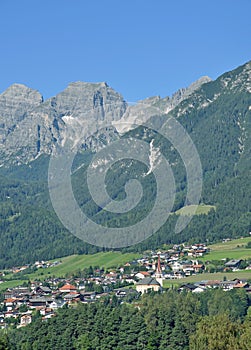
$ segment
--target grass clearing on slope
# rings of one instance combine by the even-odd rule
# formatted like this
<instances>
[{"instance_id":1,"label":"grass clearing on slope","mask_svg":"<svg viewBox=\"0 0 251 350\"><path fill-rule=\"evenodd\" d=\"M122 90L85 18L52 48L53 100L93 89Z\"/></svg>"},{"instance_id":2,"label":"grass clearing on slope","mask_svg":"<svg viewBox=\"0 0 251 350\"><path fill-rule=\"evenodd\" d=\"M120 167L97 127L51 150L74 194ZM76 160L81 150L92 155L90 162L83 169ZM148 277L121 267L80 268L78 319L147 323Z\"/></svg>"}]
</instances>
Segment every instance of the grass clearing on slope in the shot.
<instances>
[{"instance_id":1,"label":"grass clearing on slope","mask_svg":"<svg viewBox=\"0 0 251 350\"><path fill-rule=\"evenodd\" d=\"M194 209L197 207L194 205L188 205L190 206L185 206L176 211L175 214L181 215L185 215L190 216L188 215L193 215L194 211ZM216 210L216 207L211 205L198 205L196 211L195 215L208 214L210 210Z\"/></svg>"}]
</instances>

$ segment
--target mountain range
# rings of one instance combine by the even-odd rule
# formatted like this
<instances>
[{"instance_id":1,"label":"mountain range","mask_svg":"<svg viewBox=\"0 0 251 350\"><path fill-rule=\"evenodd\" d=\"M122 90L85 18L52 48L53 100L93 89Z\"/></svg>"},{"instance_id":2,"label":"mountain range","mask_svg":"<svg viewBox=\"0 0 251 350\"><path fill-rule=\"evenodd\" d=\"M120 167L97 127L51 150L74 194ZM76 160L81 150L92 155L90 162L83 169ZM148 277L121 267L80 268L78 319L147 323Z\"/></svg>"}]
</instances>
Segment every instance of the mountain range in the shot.
<instances>
[{"instance_id":1,"label":"mountain range","mask_svg":"<svg viewBox=\"0 0 251 350\"><path fill-rule=\"evenodd\" d=\"M114 138L114 134L129 131L135 122L143 122L156 113L167 113L177 106L180 102L186 99L203 84L211 80L207 77L203 77L185 89L179 89L172 97L160 98L159 96L148 98L132 105L128 104L121 95L108 86L105 82L99 83L92 83L78 82L72 83L63 91L54 97L44 100L41 94L37 91L20 84L14 84L0 95L0 160L2 164L10 163L19 165L30 162L43 154L51 154L54 144L63 145L66 139L82 137L82 142L85 147L94 149L101 145L97 145L94 137L90 137L92 130L100 129L104 123L111 126L107 136L107 142L109 142L109 133L111 133L110 137ZM116 127L112 127L113 122L117 122Z\"/></svg>"},{"instance_id":2,"label":"mountain range","mask_svg":"<svg viewBox=\"0 0 251 350\"><path fill-rule=\"evenodd\" d=\"M0 266L4 267L25 262L31 262L38 259L48 259L74 253L91 253L102 249L83 242L69 233L59 221L51 205L48 192L47 177L49 160L55 146L59 148L64 147L66 141L71 139L71 145L80 144L73 173L72 181L78 203L89 216L102 223L111 227L122 224L130 224L141 218L151 209L154 198L154 181L151 173L146 176L141 175L147 170L139 164L123 162L113 166L113 180L108 180L107 187L114 199L124 199L125 172L141 181L145 192L136 212L111 216L95 205L88 192L86 181L86 174L88 165L95 152L115 140L134 137L142 139L167 157L174 173L176 184L176 196L172 215L158 232L145 241L126 249L133 250L141 250L158 247L166 243L185 241L213 241L226 237L248 235L251 230L251 167L251 61L233 70L222 75L214 81L205 76L186 88L181 89L170 97L151 97L133 104L127 103L122 96L105 83L89 83L79 82L71 83L65 90L54 97L44 100L39 92L20 84L14 84L0 95L0 174L2 185L0 191L0 235L2 243L0 250ZM212 208L207 213L196 215L186 228L179 235L175 234L174 227L179 215L177 211L186 204L187 183L186 170L178 153L167 140L141 125L148 121L158 122L159 130L164 130L170 117L178 121L190 136L200 156L203 175L203 186L200 205ZM157 163L150 153L149 162Z\"/></svg>"}]
</instances>

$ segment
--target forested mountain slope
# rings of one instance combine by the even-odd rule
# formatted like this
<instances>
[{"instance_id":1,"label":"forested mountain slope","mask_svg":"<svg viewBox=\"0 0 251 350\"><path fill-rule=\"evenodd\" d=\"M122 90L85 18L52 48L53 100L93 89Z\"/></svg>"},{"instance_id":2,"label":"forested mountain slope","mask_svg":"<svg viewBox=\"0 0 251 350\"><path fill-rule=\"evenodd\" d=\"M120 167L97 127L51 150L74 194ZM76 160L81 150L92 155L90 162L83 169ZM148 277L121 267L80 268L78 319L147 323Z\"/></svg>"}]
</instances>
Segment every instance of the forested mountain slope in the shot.
<instances>
[{"instance_id":1,"label":"forested mountain slope","mask_svg":"<svg viewBox=\"0 0 251 350\"><path fill-rule=\"evenodd\" d=\"M195 216L188 226L178 235L173 232L178 215L172 214L158 232L145 241L127 249L136 250L159 247L162 243L186 241L213 241L221 238L248 234L251 230L251 110L251 62L224 74L214 81L204 81L195 90L191 91L170 106L170 99L153 98L148 104L150 117L155 118L163 129L169 118L173 117L183 125L195 144L201 160L203 175L203 189L200 203L213 205L216 209L211 211L206 215ZM47 174L50 150L57 139L62 141L62 130L65 130L67 118L70 114L70 102L77 100L75 85L73 94L71 85L71 98L64 103L65 93L44 103L39 94L26 90L26 104L31 92L33 103L25 113L21 108L22 118L16 123L10 118L8 126L6 115L3 124L1 158L9 161L0 168L1 181L0 198L0 234L1 240L0 263L1 267L33 261L35 259L47 259L74 253L87 253L94 252L102 248L95 247L81 241L68 232L58 220L50 202L47 181ZM129 177L136 178L143 183L144 194L135 211L123 214L113 214L102 211L93 201L88 191L86 180L86 169L96 149L86 145L87 150L83 151L76 157L72 179L74 193L79 204L86 213L97 222L113 227L124 225L130 225L143 218L152 208L156 191L156 184L152 173L148 174L145 166L135 161L124 161L113 165L107 180L107 188L113 199L123 199L125 195L124 186ZM183 206L187 190L186 177L186 170L180 157L170 143L154 131L139 127L122 135L115 130L109 132L108 143L112 134L117 138L135 137L146 141L167 157L172 167L176 184L176 195L173 213ZM110 90L104 85L99 85L100 94L95 90L83 93L94 102L98 112L102 112L103 118L108 112L108 119L118 121L129 112L128 107L121 96ZM31 136L34 153L30 153L34 159L31 161L19 153L18 166L10 159L17 159L14 137L22 125L27 126L28 120L34 124L36 131L40 116L45 132L43 139L40 132ZM116 101L116 112L105 110L102 106L104 98ZM78 118L86 117L79 103ZM34 120L30 114L29 109L36 110ZM28 137L19 151L27 148ZM19 109L13 105L11 115ZM51 121L55 128L48 126ZM159 115L154 115L155 111L159 110ZM115 115L119 110L119 118Z\"/></svg>"}]
</instances>

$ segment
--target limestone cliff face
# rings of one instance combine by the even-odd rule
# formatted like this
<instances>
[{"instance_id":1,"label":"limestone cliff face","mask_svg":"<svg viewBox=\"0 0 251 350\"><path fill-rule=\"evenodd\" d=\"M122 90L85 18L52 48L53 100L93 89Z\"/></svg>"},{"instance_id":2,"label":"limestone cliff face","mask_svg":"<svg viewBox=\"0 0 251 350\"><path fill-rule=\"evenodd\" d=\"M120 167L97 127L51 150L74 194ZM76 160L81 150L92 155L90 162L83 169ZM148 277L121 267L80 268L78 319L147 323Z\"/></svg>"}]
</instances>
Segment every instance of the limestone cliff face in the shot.
<instances>
[{"instance_id":1,"label":"limestone cliff face","mask_svg":"<svg viewBox=\"0 0 251 350\"><path fill-rule=\"evenodd\" d=\"M161 98L160 96L156 96L148 98L138 102L137 104L128 107L123 117L116 125L117 130L121 133L124 133L134 128L134 125L138 125L147 121L151 117L155 115L166 114L168 113L176 107L183 101L187 99L196 91L200 89L202 85L211 81L210 77L204 76L199 79L190 85L189 87L180 89L176 92L170 97Z\"/></svg>"},{"instance_id":2,"label":"limestone cliff face","mask_svg":"<svg viewBox=\"0 0 251 350\"><path fill-rule=\"evenodd\" d=\"M29 88L21 84L15 84L10 87L4 92L0 96L0 139L1 143L5 141L9 134L17 127L18 123L26 117L28 112L41 104L43 100L41 94L37 91Z\"/></svg>"},{"instance_id":3,"label":"limestone cliff face","mask_svg":"<svg viewBox=\"0 0 251 350\"><path fill-rule=\"evenodd\" d=\"M127 106L121 95L116 92L105 83L90 83L76 82L69 85L64 91L53 97L43 102L41 94L23 85L14 84L0 95L0 161L2 164L8 162L19 164L28 162L43 153L50 154L55 144L59 146L63 144L67 138L72 140L72 144L81 141L85 147L97 147L100 141L96 141L92 136L93 131L98 136L96 130L99 130L101 125L105 122L110 125L112 121L120 119L126 110ZM105 142L109 142L109 138L116 134L116 129L107 127L104 131Z\"/></svg>"},{"instance_id":4,"label":"limestone cliff face","mask_svg":"<svg viewBox=\"0 0 251 350\"><path fill-rule=\"evenodd\" d=\"M0 165L7 163L18 164L27 163L42 154L51 154L55 145L62 146L69 140L72 147L79 146L96 150L111 141L120 137L120 135L147 121L152 116L170 114L177 118L194 110L205 108L216 100L223 94L232 94L241 91L251 92L251 63L249 62L243 66L231 72L226 73L213 82L207 77L202 77L187 88L180 89L170 97L163 98L156 96L140 101L133 105L128 105L120 94L115 91L105 83L96 83L76 82L69 84L67 88L55 96L44 101L41 94L37 91L20 84L14 84L0 95Z\"/></svg>"}]
</instances>

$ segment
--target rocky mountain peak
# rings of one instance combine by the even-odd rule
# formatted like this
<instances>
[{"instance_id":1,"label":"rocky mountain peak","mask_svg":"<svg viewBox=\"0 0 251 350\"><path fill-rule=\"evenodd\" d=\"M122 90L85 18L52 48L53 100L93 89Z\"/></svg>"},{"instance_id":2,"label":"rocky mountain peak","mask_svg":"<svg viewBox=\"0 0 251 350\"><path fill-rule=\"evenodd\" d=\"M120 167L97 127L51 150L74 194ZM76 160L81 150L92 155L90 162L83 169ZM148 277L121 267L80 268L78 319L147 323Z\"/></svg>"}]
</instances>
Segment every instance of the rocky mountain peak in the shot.
<instances>
[{"instance_id":1,"label":"rocky mountain peak","mask_svg":"<svg viewBox=\"0 0 251 350\"><path fill-rule=\"evenodd\" d=\"M26 112L41 104L43 102L43 98L41 94L36 90L30 88L22 84L15 83L5 90L0 96L0 112L1 118L7 119L8 117L19 118Z\"/></svg>"},{"instance_id":2,"label":"rocky mountain peak","mask_svg":"<svg viewBox=\"0 0 251 350\"><path fill-rule=\"evenodd\" d=\"M127 105L122 96L110 87L105 82L98 83L78 82L69 83L66 89L54 97L53 99L57 107L57 111L62 115L68 116L68 115L81 121L92 118L96 121L106 119L107 122L120 119L127 107Z\"/></svg>"},{"instance_id":3,"label":"rocky mountain peak","mask_svg":"<svg viewBox=\"0 0 251 350\"><path fill-rule=\"evenodd\" d=\"M179 89L178 91L173 94L170 101L172 106L172 107L176 107L178 103L179 103L183 100L189 97L192 93L201 88L202 85L204 84L212 81L212 79L206 76L203 76L191 84L186 88Z\"/></svg>"},{"instance_id":4,"label":"rocky mountain peak","mask_svg":"<svg viewBox=\"0 0 251 350\"><path fill-rule=\"evenodd\" d=\"M5 147L5 143L9 135L13 133L19 123L26 118L27 114L31 111L38 106L42 104L43 98L41 94L36 90L30 88L22 84L13 84L5 91L0 95L0 150Z\"/></svg>"},{"instance_id":5,"label":"rocky mountain peak","mask_svg":"<svg viewBox=\"0 0 251 350\"><path fill-rule=\"evenodd\" d=\"M64 90L55 96L44 101L39 92L21 84L14 84L0 95L0 163L13 162L21 163L28 162L41 154L50 154L55 144L63 145L66 139L71 139L74 145L82 142L82 147L95 149L99 147L100 139L105 145L109 140L119 138L119 133L123 134L138 125L142 125L150 118L157 115L164 115L171 112L177 118L194 110L205 108L210 104L217 100L220 95L226 93L230 94L235 91L246 91L251 92L251 62L250 62L230 72L224 74L213 82L209 77L203 76L186 88L180 89L171 96L161 97L155 96L144 99L132 105L128 105L120 94L114 90L105 82L92 83L79 81L70 83Z\"/></svg>"},{"instance_id":6,"label":"rocky mountain peak","mask_svg":"<svg viewBox=\"0 0 251 350\"><path fill-rule=\"evenodd\" d=\"M95 83L91 82L75 81L77 82L73 82L69 83L66 89L91 89L93 90L101 88L110 88L108 84L105 82L97 82Z\"/></svg>"},{"instance_id":7,"label":"rocky mountain peak","mask_svg":"<svg viewBox=\"0 0 251 350\"><path fill-rule=\"evenodd\" d=\"M201 87L201 85L202 85L206 83L210 82L213 80L208 76L203 76L201 77L189 86L190 90L192 88L194 90Z\"/></svg>"},{"instance_id":8,"label":"rocky mountain peak","mask_svg":"<svg viewBox=\"0 0 251 350\"><path fill-rule=\"evenodd\" d=\"M186 88L181 88L170 97L168 96L161 98L158 96L149 97L145 99L140 101L136 104L128 107L125 113L120 121L116 125L117 130L121 133L124 133L134 128L134 125L138 125L145 122L152 116L160 114L167 114L177 106L184 100L188 98L196 91L200 89L203 84L207 83L212 81L210 77L204 76L194 82Z\"/></svg>"},{"instance_id":9,"label":"rocky mountain peak","mask_svg":"<svg viewBox=\"0 0 251 350\"><path fill-rule=\"evenodd\" d=\"M127 105L122 96L105 83L88 83L79 81L70 83L67 88L55 96L43 102L42 97L38 92L20 84L15 84L6 90L0 97L0 152L7 161L11 159L20 164L31 160L35 158L40 154L50 154L55 144L59 146L64 144L66 139L71 140L73 145L83 142L84 146L95 148L99 145L91 139L91 135L103 127L104 123L110 126L112 122L120 119L125 112ZM104 136L102 131L103 138L107 143L111 137L114 137L115 129L111 127Z\"/></svg>"}]
</instances>

